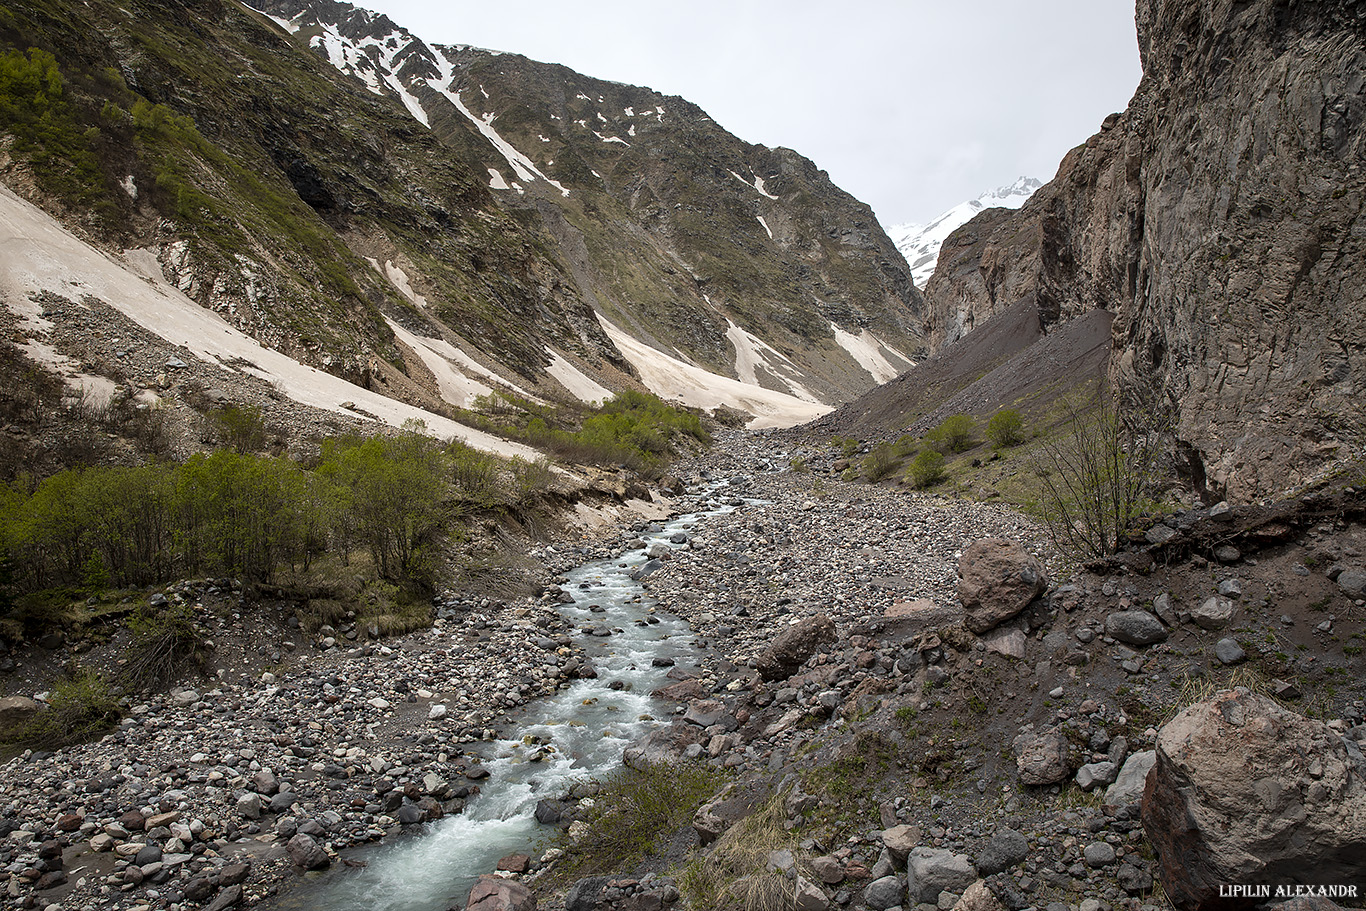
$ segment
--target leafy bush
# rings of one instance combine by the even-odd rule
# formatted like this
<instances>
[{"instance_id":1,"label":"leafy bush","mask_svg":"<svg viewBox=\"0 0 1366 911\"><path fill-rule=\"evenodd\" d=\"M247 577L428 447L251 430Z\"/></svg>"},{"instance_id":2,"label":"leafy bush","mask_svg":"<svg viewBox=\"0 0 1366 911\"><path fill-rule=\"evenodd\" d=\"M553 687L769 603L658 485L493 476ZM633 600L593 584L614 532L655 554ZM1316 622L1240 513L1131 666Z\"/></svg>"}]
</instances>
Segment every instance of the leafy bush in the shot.
<instances>
[{"instance_id":1,"label":"leafy bush","mask_svg":"<svg viewBox=\"0 0 1366 911\"><path fill-rule=\"evenodd\" d=\"M998 449L1016 445L1024 440L1023 427L1023 419L1019 412L1013 409L1002 409L993 416L988 423L986 430L987 437Z\"/></svg>"},{"instance_id":2,"label":"leafy bush","mask_svg":"<svg viewBox=\"0 0 1366 911\"><path fill-rule=\"evenodd\" d=\"M948 417L926 435L926 441L940 451L957 453L967 451L973 444L972 434L975 428L975 423L971 416L964 414L956 414Z\"/></svg>"},{"instance_id":3,"label":"leafy bush","mask_svg":"<svg viewBox=\"0 0 1366 911\"><path fill-rule=\"evenodd\" d=\"M900 461L895 452L894 444L883 442L875 445L863 462L863 475L871 482L877 482L891 475L899 465Z\"/></svg>"},{"instance_id":4,"label":"leafy bush","mask_svg":"<svg viewBox=\"0 0 1366 911\"><path fill-rule=\"evenodd\" d=\"M317 473L332 484L331 494L339 521L337 531L368 548L383 579L413 583L421 587L430 584L433 571L425 546L431 542L445 516L443 497L449 461L434 441L413 433L391 438L376 437L360 441L328 441Z\"/></svg>"},{"instance_id":5,"label":"leafy bush","mask_svg":"<svg viewBox=\"0 0 1366 911\"><path fill-rule=\"evenodd\" d=\"M931 449L926 449L919 453L908 468L907 476L916 489L925 489L941 481L945 476L945 458L939 451Z\"/></svg>"},{"instance_id":6,"label":"leafy bush","mask_svg":"<svg viewBox=\"0 0 1366 911\"><path fill-rule=\"evenodd\" d=\"M214 410L208 414L218 434L226 444L239 453L257 453L266 447L266 428L260 407L252 405L241 406L230 403Z\"/></svg>"},{"instance_id":7,"label":"leafy bush","mask_svg":"<svg viewBox=\"0 0 1366 911\"><path fill-rule=\"evenodd\" d=\"M52 54L37 48L30 48L27 53L14 49L0 56L0 124L15 137L15 151L30 162L39 184L46 190L75 204L101 209L108 207L106 181L92 146L99 137L99 128L82 124L67 97L66 82Z\"/></svg>"},{"instance_id":8,"label":"leafy bush","mask_svg":"<svg viewBox=\"0 0 1366 911\"><path fill-rule=\"evenodd\" d=\"M103 677L85 667L72 668L68 676L55 684L49 695L49 709L42 712L26 725L9 735L13 742L28 743L44 747L54 748L81 741L109 728L121 718L121 711L116 697Z\"/></svg>"}]
</instances>

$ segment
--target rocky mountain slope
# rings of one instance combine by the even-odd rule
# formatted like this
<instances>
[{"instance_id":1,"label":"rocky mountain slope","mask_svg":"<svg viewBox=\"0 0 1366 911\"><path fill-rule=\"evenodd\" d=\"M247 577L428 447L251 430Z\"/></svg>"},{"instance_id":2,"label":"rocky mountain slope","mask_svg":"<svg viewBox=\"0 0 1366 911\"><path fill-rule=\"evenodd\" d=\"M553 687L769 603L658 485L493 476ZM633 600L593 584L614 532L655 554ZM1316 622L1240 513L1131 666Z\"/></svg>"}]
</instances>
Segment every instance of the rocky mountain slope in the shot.
<instances>
[{"instance_id":1,"label":"rocky mountain slope","mask_svg":"<svg viewBox=\"0 0 1366 911\"><path fill-rule=\"evenodd\" d=\"M1355 353L1363 340L1362 247L1366 226L1362 214L1366 49L1359 7L1343 2L1287 6L1267 0L1239 4L1139 1L1137 21L1144 76L1126 112L1108 117L1098 133L1066 156L1055 178L1016 213L986 212L951 236L926 291L930 347L940 353L1024 299L1030 302L1044 331L1098 309L1113 315L1110 375L1133 401L1157 401L1169 414L1194 487L1211 499L1252 500L1293 486L1358 453L1363 416L1360 403L1366 368Z\"/></svg>"},{"instance_id":2,"label":"rocky mountain slope","mask_svg":"<svg viewBox=\"0 0 1366 911\"><path fill-rule=\"evenodd\" d=\"M128 262L133 273L160 282L269 349L440 417L493 391L539 399L593 400L641 385L701 407L729 406L777 423L808 418L902 370L920 347L921 303L900 258L870 213L798 154L743 144L686 102L505 55L449 48L433 52L416 40L341 38L346 22L380 28L377 18L340 5L282 24L236 3L198 0L183 4L12 4L0 22L0 40L7 49L4 95L11 135L2 167L5 184L91 244ZM45 291L79 302L79 290L19 282L12 303ZM337 57L382 63L339 71L309 45ZM129 317L155 333L161 325L156 309L138 308ZM37 262L58 259L16 236ZM44 344L41 324L27 323L24 337Z\"/></svg>"},{"instance_id":3,"label":"rocky mountain slope","mask_svg":"<svg viewBox=\"0 0 1366 911\"><path fill-rule=\"evenodd\" d=\"M1037 178L1021 177L1012 184L991 190L974 199L956 205L925 224L904 224L889 228L889 235L910 266L912 278L918 288L923 289L933 274L943 242L957 229L985 210L991 208L1019 209L1042 184Z\"/></svg>"}]
</instances>

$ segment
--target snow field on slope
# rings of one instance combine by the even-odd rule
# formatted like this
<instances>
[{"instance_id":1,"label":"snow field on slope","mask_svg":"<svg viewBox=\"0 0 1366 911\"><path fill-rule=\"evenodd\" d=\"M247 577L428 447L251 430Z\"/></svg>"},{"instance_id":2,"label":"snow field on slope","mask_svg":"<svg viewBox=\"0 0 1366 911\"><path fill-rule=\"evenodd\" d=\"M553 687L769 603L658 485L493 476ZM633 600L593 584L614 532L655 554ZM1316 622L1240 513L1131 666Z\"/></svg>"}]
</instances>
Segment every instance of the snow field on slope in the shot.
<instances>
[{"instance_id":1,"label":"snow field on slope","mask_svg":"<svg viewBox=\"0 0 1366 911\"><path fill-rule=\"evenodd\" d=\"M101 300L170 344L183 347L204 362L271 382L286 396L302 404L354 418L357 412L341 406L347 401L394 427L401 427L408 420L421 420L434 436L454 438L485 451L533 460L541 456L536 450L460 424L445 417L394 400L298 362L277 351L265 347L166 283L154 255L148 250L129 250L119 262L68 233L56 220L4 187L0 187L0 288L10 309L32 326L41 311L31 298L45 291L76 302L89 295Z\"/></svg>"}]
</instances>

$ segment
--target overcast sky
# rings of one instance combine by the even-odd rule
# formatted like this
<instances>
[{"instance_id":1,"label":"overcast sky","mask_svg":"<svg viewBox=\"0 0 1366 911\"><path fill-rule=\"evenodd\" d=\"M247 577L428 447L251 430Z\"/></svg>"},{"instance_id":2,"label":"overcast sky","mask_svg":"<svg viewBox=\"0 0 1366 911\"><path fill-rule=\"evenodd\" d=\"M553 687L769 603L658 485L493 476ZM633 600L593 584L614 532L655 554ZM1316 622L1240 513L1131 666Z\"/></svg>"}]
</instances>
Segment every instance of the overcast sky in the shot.
<instances>
[{"instance_id":1,"label":"overcast sky","mask_svg":"<svg viewBox=\"0 0 1366 911\"><path fill-rule=\"evenodd\" d=\"M429 43L477 45L562 64L590 76L640 85L687 98L744 141L794 148L828 171L835 183L873 207L884 226L928 221L941 211L1024 175L1050 180L1063 154L1095 132L1107 113L1124 109L1140 77L1132 0L686 0L664 4L645 0L519 0L515 3L353 0L360 6L381 12Z\"/></svg>"}]
</instances>

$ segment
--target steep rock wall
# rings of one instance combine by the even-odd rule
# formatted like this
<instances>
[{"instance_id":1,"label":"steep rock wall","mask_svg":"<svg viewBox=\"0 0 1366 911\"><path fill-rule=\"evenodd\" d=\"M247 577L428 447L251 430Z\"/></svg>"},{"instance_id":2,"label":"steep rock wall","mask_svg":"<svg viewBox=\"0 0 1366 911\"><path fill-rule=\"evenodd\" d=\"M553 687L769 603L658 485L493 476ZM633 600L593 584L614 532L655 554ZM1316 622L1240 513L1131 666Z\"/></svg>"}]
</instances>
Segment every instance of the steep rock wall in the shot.
<instances>
[{"instance_id":1,"label":"steep rock wall","mask_svg":"<svg viewBox=\"0 0 1366 911\"><path fill-rule=\"evenodd\" d=\"M932 350L943 348L1009 304L1034 293L1044 326L1099 308L1112 312L1112 377L1133 401L1159 402L1168 410L1194 483L1207 497L1247 500L1281 491L1352 455L1361 438L1366 332L1366 223L1363 213L1366 100L1366 14L1357 3L1337 2L1140 0L1136 15L1144 77L1126 112L1108 117L1100 132L1065 157L1055 178L1016 213L986 212L951 237L927 291L927 330Z\"/></svg>"}]
</instances>

